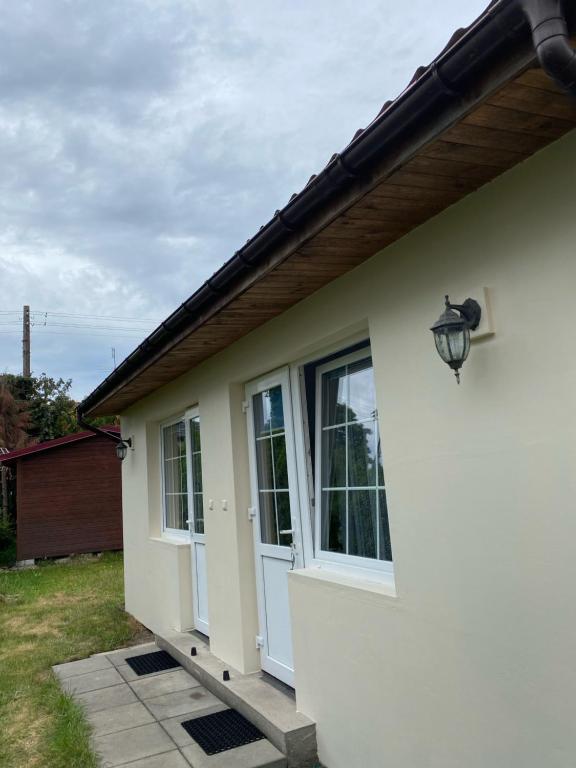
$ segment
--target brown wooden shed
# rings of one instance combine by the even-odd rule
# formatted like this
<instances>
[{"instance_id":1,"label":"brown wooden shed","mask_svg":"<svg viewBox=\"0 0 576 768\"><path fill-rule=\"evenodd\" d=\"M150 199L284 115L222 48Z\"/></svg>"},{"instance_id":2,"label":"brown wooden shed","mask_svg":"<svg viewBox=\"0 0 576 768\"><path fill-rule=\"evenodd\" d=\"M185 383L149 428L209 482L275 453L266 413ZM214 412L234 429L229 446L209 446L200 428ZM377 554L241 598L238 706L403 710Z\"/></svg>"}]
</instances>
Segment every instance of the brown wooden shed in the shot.
<instances>
[{"instance_id":1,"label":"brown wooden shed","mask_svg":"<svg viewBox=\"0 0 576 768\"><path fill-rule=\"evenodd\" d=\"M16 475L17 560L122 549L121 463L117 458L113 441L88 430L13 451L0 457L1 464L12 468ZM119 427L107 427L106 431L119 434Z\"/></svg>"}]
</instances>

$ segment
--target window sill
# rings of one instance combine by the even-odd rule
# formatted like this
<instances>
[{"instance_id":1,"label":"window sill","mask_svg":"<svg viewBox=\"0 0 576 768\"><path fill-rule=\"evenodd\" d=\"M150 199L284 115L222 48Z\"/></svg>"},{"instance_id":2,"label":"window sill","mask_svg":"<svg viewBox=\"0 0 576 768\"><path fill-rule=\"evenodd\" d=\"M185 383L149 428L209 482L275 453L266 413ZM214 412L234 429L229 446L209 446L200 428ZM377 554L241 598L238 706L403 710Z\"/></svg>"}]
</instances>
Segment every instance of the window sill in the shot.
<instances>
[{"instance_id":1,"label":"window sill","mask_svg":"<svg viewBox=\"0 0 576 768\"><path fill-rule=\"evenodd\" d=\"M177 534L171 534L165 533L158 537L148 537L151 542L162 544L173 547L190 546L190 537L186 532L181 536Z\"/></svg>"},{"instance_id":2,"label":"window sill","mask_svg":"<svg viewBox=\"0 0 576 768\"><path fill-rule=\"evenodd\" d=\"M359 573L351 570L345 571L329 564L321 564L289 572L290 578L320 582L338 589L344 588L387 598L398 598L393 574L371 572Z\"/></svg>"}]
</instances>

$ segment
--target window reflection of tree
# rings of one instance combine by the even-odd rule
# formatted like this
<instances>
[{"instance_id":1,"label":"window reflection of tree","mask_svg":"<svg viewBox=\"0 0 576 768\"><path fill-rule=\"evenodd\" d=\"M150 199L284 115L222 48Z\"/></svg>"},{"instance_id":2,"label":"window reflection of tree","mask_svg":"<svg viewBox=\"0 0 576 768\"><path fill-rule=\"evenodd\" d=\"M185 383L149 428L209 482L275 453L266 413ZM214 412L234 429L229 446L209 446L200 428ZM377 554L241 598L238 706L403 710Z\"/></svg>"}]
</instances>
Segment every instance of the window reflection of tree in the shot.
<instances>
[{"instance_id":1,"label":"window reflection of tree","mask_svg":"<svg viewBox=\"0 0 576 768\"><path fill-rule=\"evenodd\" d=\"M329 550L346 552L346 522L344 493L348 498L348 553L354 555L373 558L378 557L377 546L377 506L376 495L383 482L383 475L377 450L375 437L376 411L372 411L368 420L359 421L356 411L342 402L334 404L333 423L346 426L347 440L337 439L337 432L343 426L330 429L329 454L325 459L331 469L328 476L333 477L336 471L343 481L337 484L329 482L330 487L343 489L340 493L330 494L333 509L327 510L324 525L329 524L328 536ZM349 470L346 478L344 471L346 465ZM382 501L386 497L382 491Z\"/></svg>"},{"instance_id":2,"label":"window reflection of tree","mask_svg":"<svg viewBox=\"0 0 576 768\"><path fill-rule=\"evenodd\" d=\"M291 534L280 535L280 531L292 528L288 490L287 454L284 421L282 388L277 386L261 393L262 420L261 429L262 442L270 444L270 454L263 450L258 453L260 484L260 491L269 490L269 493L260 492L260 513L262 542L287 546L292 542ZM267 479L263 485L263 477Z\"/></svg>"}]
</instances>

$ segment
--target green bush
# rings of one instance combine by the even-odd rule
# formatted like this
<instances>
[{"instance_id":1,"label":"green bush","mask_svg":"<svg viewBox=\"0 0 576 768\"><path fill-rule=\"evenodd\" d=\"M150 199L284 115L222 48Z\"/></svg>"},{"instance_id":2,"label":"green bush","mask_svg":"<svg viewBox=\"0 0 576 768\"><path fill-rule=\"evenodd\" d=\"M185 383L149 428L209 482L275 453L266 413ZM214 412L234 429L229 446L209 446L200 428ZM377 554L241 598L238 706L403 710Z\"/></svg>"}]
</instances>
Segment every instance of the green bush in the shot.
<instances>
[{"instance_id":1,"label":"green bush","mask_svg":"<svg viewBox=\"0 0 576 768\"><path fill-rule=\"evenodd\" d=\"M15 562L16 556L16 541L15 532L13 526L8 522L0 520L0 567L9 566Z\"/></svg>"},{"instance_id":2,"label":"green bush","mask_svg":"<svg viewBox=\"0 0 576 768\"><path fill-rule=\"evenodd\" d=\"M15 532L11 523L7 521L0 520L0 550L4 549L10 546L14 543L15 539Z\"/></svg>"}]
</instances>

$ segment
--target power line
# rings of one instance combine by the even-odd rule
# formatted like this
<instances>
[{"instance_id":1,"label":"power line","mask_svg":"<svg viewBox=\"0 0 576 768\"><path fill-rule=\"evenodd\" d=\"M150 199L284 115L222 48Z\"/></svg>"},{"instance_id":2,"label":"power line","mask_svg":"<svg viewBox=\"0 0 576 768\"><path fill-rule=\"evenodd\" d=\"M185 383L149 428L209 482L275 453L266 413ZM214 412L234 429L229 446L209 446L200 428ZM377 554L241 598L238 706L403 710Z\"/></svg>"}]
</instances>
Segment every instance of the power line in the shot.
<instances>
[{"instance_id":1,"label":"power line","mask_svg":"<svg viewBox=\"0 0 576 768\"><path fill-rule=\"evenodd\" d=\"M69 318L120 321L131 321L152 324L161 322L161 319L145 319L136 317L126 316L100 315L69 313L38 310L32 310L29 314L36 316L40 315L44 317L48 316ZM22 315L22 310L0 310L0 315Z\"/></svg>"},{"instance_id":2,"label":"power line","mask_svg":"<svg viewBox=\"0 0 576 768\"><path fill-rule=\"evenodd\" d=\"M120 331L142 333L146 331L146 327L138 328L134 328L119 326L110 326L86 323L64 323L52 321L48 321L41 323L32 321L31 325L35 327L37 330L46 327L80 328L92 328L104 330ZM20 325L22 321L21 319L17 320L0 320L0 325Z\"/></svg>"},{"instance_id":3,"label":"power line","mask_svg":"<svg viewBox=\"0 0 576 768\"><path fill-rule=\"evenodd\" d=\"M118 331L104 332L100 333L93 331L88 331L84 332L75 330L68 331L60 331L38 330L35 329L35 336L49 335L76 336L95 336L105 338L112 336L115 338L132 338L132 339L145 336L142 332L126 332L123 328ZM15 335L21 336L21 332L16 330L0 330L0 334Z\"/></svg>"},{"instance_id":4,"label":"power line","mask_svg":"<svg viewBox=\"0 0 576 768\"><path fill-rule=\"evenodd\" d=\"M140 333L144 332L145 328L134 328L114 326L109 326L94 324L64 323L51 321L48 326L52 327L85 328L95 328L103 330L118 330L135 332ZM36 328L48 327L43 324L39 325L34 324Z\"/></svg>"}]
</instances>

